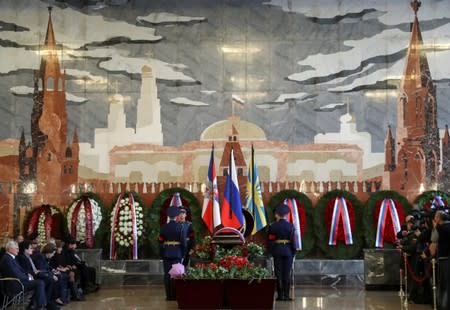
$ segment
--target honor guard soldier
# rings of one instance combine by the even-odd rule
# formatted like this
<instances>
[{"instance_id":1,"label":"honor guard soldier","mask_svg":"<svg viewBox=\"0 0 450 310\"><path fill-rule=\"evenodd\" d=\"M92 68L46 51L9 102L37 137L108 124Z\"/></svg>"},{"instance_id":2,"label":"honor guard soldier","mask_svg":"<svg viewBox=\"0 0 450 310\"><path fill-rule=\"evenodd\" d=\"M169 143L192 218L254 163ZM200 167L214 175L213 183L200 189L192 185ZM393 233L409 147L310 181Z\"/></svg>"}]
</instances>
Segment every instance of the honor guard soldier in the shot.
<instances>
[{"instance_id":1,"label":"honor guard soldier","mask_svg":"<svg viewBox=\"0 0 450 310\"><path fill-rule=\"evenodd\" d=\"M193 247L195 243L195 236L192 224L190 221L186 221L187 211L188 211L186 207L182 206L179 209L178 221L182 226L183 232L185 233L186 237L186 244L187 246L183 262L184 267L189 265L189 253L190 251Z\"/></svg>"},{"instance_id":2,"label":"honor guard soldier","mask_svg":"<svg viewBox=\"0 0 450 310\"><path fill-rule=\"evenodd\" d=\"M174 284L170 277L169 272L173 264L181 263L185 255L186 249L186 235L183 230L181 224L175 221L178 215L179 215L180 209L172 206L168 208L167 213L170 221L161 227L159 238L160 248L160 255L163 260L164 280L166 295L166 300L176 300L176 297Z\"/></svg>"},{"instance_id":3,"label":"honor guard soldier","mask_svg":"<svg viewBox=\"0 0 450 310\"><path fill-rule=\"evenodd\" d=\"M294 228L293 224L287 221L286 218L289 212L289 206L282 204L276 206L275 211L275 215L276 221L269 226L268 235L267 246L269 253L273 256L274 262L274 269L277 280L277 300L285 300L287 301L292 300L289 296L291 281L291 273L294 254L295 256L294 239Z\"/></svg>"}]
</instances>

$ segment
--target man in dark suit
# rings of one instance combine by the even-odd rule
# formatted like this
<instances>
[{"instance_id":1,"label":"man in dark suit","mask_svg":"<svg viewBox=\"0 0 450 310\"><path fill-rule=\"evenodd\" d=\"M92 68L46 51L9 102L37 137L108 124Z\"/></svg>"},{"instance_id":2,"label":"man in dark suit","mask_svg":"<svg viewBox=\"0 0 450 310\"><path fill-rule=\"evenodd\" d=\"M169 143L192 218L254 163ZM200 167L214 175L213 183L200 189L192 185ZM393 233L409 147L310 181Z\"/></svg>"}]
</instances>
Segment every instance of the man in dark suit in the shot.
<instances>
[{"instance_id":1,"label":"man in dark suit","mask_svg":"<svg viewBox=\"0 0 450 310\"><path fill-rule=\"evenodd\" d=\"M77 243L75 239L69 238L67 243L67 247L64 253L67 265L75 272L76 276L80 281L81 288L84 294L86 294L97 291L99 289L99 285L96 282L96 269L93 267L87 265L79 256L76 251Z\"/></svg>"},{"instance_id":2,"label":"man in dark suit","mask_svg":"<svg viewBox=\"0 0 450 310\"><path fill-rule=\"evenodd\" d=\"M186 234L182 228L182 225L175 220L179 214L180 209L177 207L168 207L167 214L169 218L169 222L162 226L160 230L159 240L160 246L160 255L163 260L164 280L166 295L166 300L175 300L176 298L174 283L172 281L170 277L169 272L173 264L181 263L185 255L187 245L186 242Z\"/></svg>"},{"instance_id":3,"label":"man in dark suit","mask_svg":"<svg viewBox=\"0 0 450 310\"><path fill-rule=\"evenodd\" d=\"M281 204L275 207L275 216L277 220L269 226L267 245L268 250L274 259L274 269L277 280L277 300L283 300L287 301L292 300L289 295L291 283L291 271L293 262L293 258L295 254L294 235L294 228L293 224L287 221L286 218L289 212L289 207L283 204Z\"/></svg>"},{"instance_id":4,"label":"man in dark suit","mask_svg":"<svg viewBox=\"0 0 450 310\"><path fill-rule=\"evenodd\" d=\"M186 207L182 206L179 209L178 221L182 226L183 231L186 235L186 240L187 246L183 260L183 265L187 267L189 264L189 253L195 244L195 235L192 224L191 222L186 220L187 212L188 212Z\"/></svg>"},{"instance_id":5,"label":"man in dark suit","mask_svg":"<svg viewBox=\"0 0 450 310\"><path fill-rule=\"evenodd\" d=\"M44 309L47 303L45 291L45 285L43 281L38 279L34 279L31 274L27 274L24 270L18 263L15 258L18 254L19 248L15 241L9 241L6 245L6 252L0 262L0 273L5 277L9 277L18 278L23 285L26 291L34 291L29 309ZM6 289L10 289L14 290L15 289L11 287Z\"/></svg>"},{"instance_id":6,"label":"man in dark suit","mask_svg":"<svg viewBox=\"0 0 450 310\"><path fill-rule=\"evenodd\" d=\"M45 270L42 270L38 268L33 260L32 255L34 248L31 242L25 240L19 244L19 253L16 258L16 260L18 263L26 273L32 275L34 279L39 279L43 281L45 285L46 296L48 304L52 300L53 300L52 296L55 283L55 280L53 279L53 275ZM36 255L40 255L39 251Z\"/></svg>"},{"instance_id":7,"label":"man in dark suit","mask_svg":"<svg viewBox=\"0 0 450 310\"><path fill-rule=\"evenodd\" d=\"M438 303L439 309L450 309L449 294L450 284L449 269L450 259L449 261L450 247L449 241L450 239L450 223L448 215L442 210L439 210L435 213L433 225L435 226L437 233L437 246L438 268Z\"/></svg>"}]
</instances>

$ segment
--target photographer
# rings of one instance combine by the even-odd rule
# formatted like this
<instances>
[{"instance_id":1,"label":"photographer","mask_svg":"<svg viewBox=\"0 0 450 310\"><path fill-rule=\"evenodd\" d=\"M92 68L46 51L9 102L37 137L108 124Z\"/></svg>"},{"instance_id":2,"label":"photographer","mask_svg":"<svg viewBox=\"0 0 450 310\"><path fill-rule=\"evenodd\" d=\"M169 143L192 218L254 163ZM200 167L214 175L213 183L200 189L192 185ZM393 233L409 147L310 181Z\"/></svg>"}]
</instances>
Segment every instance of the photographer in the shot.
<instances>
[{"instance_id":1,"label":"photographer","mask_svg":"<svg viewBox=\"0 0 450 310\"><path fill-rule=\"evenodd\" d=\"M449 265L449 259L450 246L449 242L450 238L450 222L448 218L448 214L442 210L438 210L434 217L434 225L436 229L437 233L437 248L438 268L438 305L439 309L447 309L448 306L450 306L448 302L448 289L450 286L450 280L448 275Z\"/></svg>"},{"instance_id":2,"label":"photographer","mask_svg":"<svg viewBox=\"0 0 450 310\"><path fill-rule=\"evenodd\" d=\"M417 212L412 215L408 215L403 229L399 232L397 236L402 236L399 247L403 252L407 254L408 290L408 299L415 303L422 304L431 303L432 289L430 271L431 270L429 261L423 258L422 254L427 247L430 239L431 233L428 214L421 212Z\"/></svg>"}]
</instances>

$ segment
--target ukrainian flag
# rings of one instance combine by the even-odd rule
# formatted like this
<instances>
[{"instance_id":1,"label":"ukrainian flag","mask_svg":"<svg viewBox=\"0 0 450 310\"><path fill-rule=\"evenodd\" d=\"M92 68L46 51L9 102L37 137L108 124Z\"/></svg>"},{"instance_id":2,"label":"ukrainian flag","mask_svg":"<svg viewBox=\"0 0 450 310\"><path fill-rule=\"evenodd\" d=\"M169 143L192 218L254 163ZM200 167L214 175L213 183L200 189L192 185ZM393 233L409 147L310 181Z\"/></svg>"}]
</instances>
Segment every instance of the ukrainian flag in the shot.
<instances>
[{"instance_id":1,"label":"ukrainian flag","mask_svg":"<svg viewBox=\"0 0 450 310\"><path fill-rule=\"evenodd\" d=\"M264 228L267 224L266 214L263 202L261 188L258 171L256 165L254 161L254 149L252 144L252 150L251 157L249 163L246 200L245 208L253 215L254 221L254 225L252 233L253 234Z\"/></svg>"}]
</instances>

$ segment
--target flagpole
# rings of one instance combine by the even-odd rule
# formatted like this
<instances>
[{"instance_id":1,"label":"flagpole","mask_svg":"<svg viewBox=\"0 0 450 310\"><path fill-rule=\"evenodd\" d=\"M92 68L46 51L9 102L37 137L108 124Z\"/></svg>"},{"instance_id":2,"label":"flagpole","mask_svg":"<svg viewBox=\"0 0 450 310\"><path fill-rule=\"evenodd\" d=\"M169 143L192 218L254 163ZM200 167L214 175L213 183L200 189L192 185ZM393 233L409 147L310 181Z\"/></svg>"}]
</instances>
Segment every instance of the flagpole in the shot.
<instances>
[{"instance_id":1,"label":"flagpole","mask_svg":"<svg viewBox=\"0 0 450 310\"><path fill-rule=\"evenodd\" d=\"M252 143L251 152L251 171L252 171L251 175L252 197L252 215L254 219L255 217L255 192L254 188L256 183L255 182L255 173L254 169L255 165L254 160L254 150L253 145Z\"/></svg>"},{"instance_id":2,"label":"flagpole","mask_svg":"<svg viewBox=\"0 0 450 310\"><path fill-rule=\"evenodd\" d=\"M214 234L215 227L214 214L215 196L214 182L214 178L213 178L209 181L211 182L210 187L210 198L212 202L211 206L212 208L211 217L212 221L211 222L213 227L212 228L212 234ZM214 163L214 167L215 166L214 157L214 142L212 142L212 159ZM215 170L215 167L214 168Z\"/></svg>"},{"instance_id":3,"label":"flagpole","mask_svg":"<svg viewBox=\"0 0 450 310\"><path fill-rule=\"evenodd\" d=\"M233 197L232 184L233 180L232 179L231 162L233 154L233 147L231 147L229 165L229 178L230 182L229 183L230 199L229 204L230 204L229 211L229 219L233 218L232 217L232 211Z\"/></svg>"}]
</instances>

